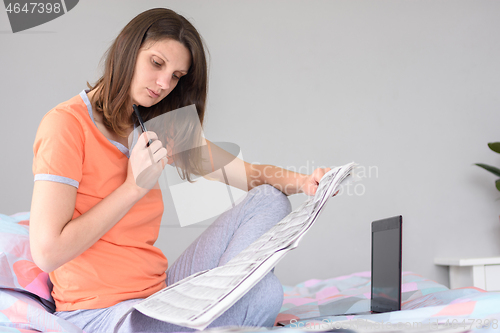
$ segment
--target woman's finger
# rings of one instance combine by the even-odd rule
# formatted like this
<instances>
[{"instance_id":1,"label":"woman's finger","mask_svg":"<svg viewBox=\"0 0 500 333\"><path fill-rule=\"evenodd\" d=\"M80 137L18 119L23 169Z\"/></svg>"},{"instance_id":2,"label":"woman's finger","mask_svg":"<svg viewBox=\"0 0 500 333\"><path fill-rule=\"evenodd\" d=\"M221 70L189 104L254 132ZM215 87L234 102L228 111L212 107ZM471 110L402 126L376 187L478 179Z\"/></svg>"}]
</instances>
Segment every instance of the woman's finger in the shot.
<instances>
[{"instance_id":1,"label":"woman's finger","mask_svg":"<svg viewBox=\"0 0 500 333\"><path fill-rule=\"evenodd\" d=\"M155 153L153 154L155 163L157 163L161 160L165 158L166 158L167 154L167 150L163 147L162 147Z\"/></svg>"},{"instance_id":2,"label":"woman's finger","mask_svg":"<svg viewBox=\"0 0 500 333\"><path fill-rule=\"evenodd\" d=\"M154 140L148 148L150 149L153 154L154 154L163 147L162 142L158 140Z\"/></svg>"},{"instance_id":3,"label":"woman's finger","mask_svg":"<svg viewBox=\"0 0 500 333\"><path fill-rule=\"evenodd\" d=\"M140 136L138 142L141 142L141 146L143 147L147 147L147 143L148 145L149 141L153 141L158 140L158 138L155 132L149 131L145 132L143 132Z\"/></svg>"}]
</instances>

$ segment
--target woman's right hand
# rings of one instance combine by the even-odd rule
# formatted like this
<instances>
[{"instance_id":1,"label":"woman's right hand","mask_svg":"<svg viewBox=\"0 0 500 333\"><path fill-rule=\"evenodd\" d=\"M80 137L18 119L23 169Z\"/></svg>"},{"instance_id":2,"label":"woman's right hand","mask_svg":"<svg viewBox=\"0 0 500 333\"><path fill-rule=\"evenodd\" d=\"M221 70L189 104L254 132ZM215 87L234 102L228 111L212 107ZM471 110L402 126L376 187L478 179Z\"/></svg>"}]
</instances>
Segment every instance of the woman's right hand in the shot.
<instances>
[{"instance_id":1,"label":"woman's right hand","mask_svg":"<svg viewBox=\"0 0 500 333\"><path fill-rule=\"evenodd\" d=\"M155 133L148 130L140 135L137 142L130 155L128 166L128 171L125 183L134 187L139 188L142 195L144 195L155 186L167 162L167 151ZM152 141L150 145L147 145L150 139Z\"/></svg>"}]
</instances>

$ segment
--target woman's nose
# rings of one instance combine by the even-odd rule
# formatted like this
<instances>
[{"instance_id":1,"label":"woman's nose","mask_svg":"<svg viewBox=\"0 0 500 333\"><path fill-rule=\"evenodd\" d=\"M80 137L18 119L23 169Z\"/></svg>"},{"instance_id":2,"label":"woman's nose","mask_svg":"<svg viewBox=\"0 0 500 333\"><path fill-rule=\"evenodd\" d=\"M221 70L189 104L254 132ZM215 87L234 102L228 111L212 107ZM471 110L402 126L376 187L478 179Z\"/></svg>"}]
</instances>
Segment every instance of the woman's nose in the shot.
<instances>
[{"instance_id":1,"label":"woman's nose","mask_svg":"<svg viewBox=\"0 0 500 333\"><path fill-rule=\"evenodd\" d=\"M168 90L170 86L171 80L171 75L161 75L163 76L159 76L156 83L159 85L162 90Z\"/></svg>"}]
</instances>

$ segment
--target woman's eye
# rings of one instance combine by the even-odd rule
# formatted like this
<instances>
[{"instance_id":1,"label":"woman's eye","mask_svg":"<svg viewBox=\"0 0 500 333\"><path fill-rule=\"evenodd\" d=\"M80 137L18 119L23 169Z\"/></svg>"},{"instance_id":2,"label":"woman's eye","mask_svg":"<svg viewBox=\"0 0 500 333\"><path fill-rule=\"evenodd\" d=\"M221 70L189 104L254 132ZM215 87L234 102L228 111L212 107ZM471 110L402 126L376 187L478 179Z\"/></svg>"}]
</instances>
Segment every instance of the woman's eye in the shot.
<instances>
[{"instance_id":1,"label":"woman's eye","mask_svg":"<svg viewBox=\"0 0 500 333\"><path fill-rule=\"evenodd\" d=\"M159 67L162 65L153 59L152 61L154 65Z\"/></svg>"},{"instance_id":2,"label":"woman's eye","mask_svg":"<svg viewBox=\"0 0 500 333\"><path fill-rule=\"evenodd\" d=\"M173 78L177 80L181 79L180 78L180 77L174 74L173 73Z\"/></svg>"}]
</instances>

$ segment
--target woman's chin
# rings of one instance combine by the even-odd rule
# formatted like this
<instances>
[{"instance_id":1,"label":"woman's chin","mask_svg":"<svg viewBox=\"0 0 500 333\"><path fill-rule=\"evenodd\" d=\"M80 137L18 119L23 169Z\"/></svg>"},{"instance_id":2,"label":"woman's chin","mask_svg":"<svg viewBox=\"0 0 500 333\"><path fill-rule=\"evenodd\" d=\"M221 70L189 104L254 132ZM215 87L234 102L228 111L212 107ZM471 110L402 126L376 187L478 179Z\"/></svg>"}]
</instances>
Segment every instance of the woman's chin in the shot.
<instances>
[{"instance_id":1,"label":"woman's chin","mask_svg":"<svg viewBox=\"0 0 500 333\"><path fill-rule=\"evenodd\" d=\"M146 100L142 101L138 101L136 104L147 108L152 106L158 103L157 101L149 100Z\"/></svg>"},{"instance_id":2,"label":"woman's chin","mask_svg":"<svg viewBox=\"0 0 500 333\"><path fill-rule=\"evenodd\" d=\"M157 104L163 99L159 97L157 98L153 98L149 96L138 96L141 98L132 98L133 103L147 108Z\"/></svg>"}]
</instances>

